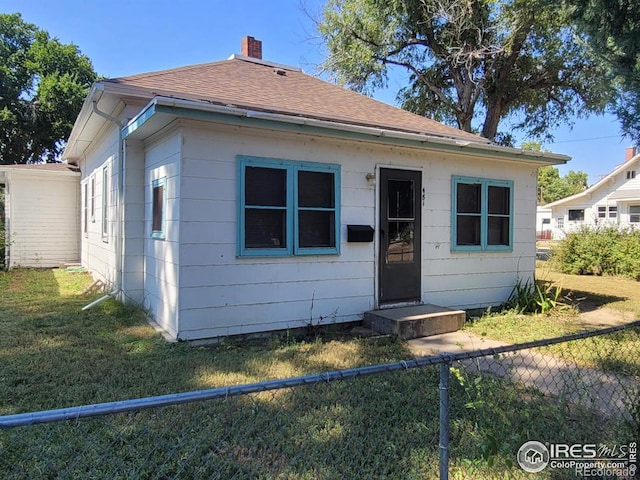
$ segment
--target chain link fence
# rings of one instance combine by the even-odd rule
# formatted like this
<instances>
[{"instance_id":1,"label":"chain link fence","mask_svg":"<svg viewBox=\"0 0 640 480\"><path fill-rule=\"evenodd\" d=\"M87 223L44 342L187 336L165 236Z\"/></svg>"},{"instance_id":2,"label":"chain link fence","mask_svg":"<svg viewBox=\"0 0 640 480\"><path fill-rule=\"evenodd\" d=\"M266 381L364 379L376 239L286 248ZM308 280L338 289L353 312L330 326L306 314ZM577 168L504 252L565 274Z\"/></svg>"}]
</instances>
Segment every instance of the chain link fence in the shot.
<instances>
[{"instance_id":1,"label":"chain link fence","mask_svg":"<svg viewBox=\"0 0 640 480\"><path fill-rule=\"evenodd\" d=\"M596 478L635 478L634 444L640 436L640 321L625 326L501 348L442 355L290 379L50 411L0 417L0 471L6 479L183 479L217 478L340 479L345 478L454 479L584 478L583 471L553 466L552 461L581 455L588 458L596 447L599 460L616 458L627 470L593 470ZM522 453L522 445L535 440L547 448L546 466L533 476L519 464ZM561 449L557 445L580 445L580 451Z\"/></svg>"}]
</instances>

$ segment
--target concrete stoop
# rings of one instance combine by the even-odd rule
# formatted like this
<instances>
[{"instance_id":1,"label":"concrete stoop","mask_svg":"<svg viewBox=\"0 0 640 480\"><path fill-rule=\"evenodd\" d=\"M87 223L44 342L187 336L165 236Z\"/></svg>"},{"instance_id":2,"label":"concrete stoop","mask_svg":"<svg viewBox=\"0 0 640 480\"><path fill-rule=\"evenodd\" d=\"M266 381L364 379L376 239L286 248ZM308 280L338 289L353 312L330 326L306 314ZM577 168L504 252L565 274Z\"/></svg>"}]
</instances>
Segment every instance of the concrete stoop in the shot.
<instances>
[{"instance_id":1,"label":"concrete stoop","mask_svg":"<svg viewBox=\"0 0 640 480\"><path fill-rule=\"evenodd\" d=\"M364 313L364 326L383 334L395 334L405 340L430 336L457 331L464 325L466 315L464 311L429 304L369 311Z\"/></svg>"}]
</instances>

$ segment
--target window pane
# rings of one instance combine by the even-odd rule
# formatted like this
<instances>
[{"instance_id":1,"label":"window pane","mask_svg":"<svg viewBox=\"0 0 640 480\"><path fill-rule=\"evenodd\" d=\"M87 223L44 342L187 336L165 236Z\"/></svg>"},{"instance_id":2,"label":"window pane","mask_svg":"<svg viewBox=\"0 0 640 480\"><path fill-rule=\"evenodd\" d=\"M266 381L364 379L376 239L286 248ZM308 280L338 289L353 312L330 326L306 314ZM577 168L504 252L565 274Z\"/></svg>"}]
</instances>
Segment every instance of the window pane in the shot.
<instances>
[{"instance_id":1,"label":"window pane","mask_svg":"<svg viewBox=\"0 0 640 480\"><path fill-rule=\"evenodd\" d=\"M510 190L508 187L488 186L488 214L497 214L508 215L510 211Z\"/></svg>"},{"instance_id":2,"label":"window pane","mask_svg":"<svg viewBox=\"0 0 640 480\"><path fill-rule=\"evenodd\" d=\"M414 222L405 222L391 221L387 224L389 230L387 252L387 263L406 262L412 262L414 258Z\"/></svg>"},{"instance_id":3,"label":"window pane","mask_svg":"<svg viewBox=\"0 0 640 480\"><path fill-rule=\"evenodd\" d=\"M488 245L502 245L509 246L509 217L500 217L488 216Z\"/></svg>"},{"instance_id":4,"label":"window pane","mask_svg":"<svg viewBox=\"0 0 640 480\"><path fill-rule=\"evenodd\" d=\"M473 246L480 245L480 230L481 218L478 216L471 216L459 215L457 218L457 225L456 244L459 246Z\"/></svg>"},{"instance_id":5,"label":"window pane","mask_svg":"<svg viewBox=\"0 0 640 480\"><path fill-rule=\"evenodd\" d=\"M409 180L388 180L388 218L414 219L414 182Z\"/></svg>"},{"instance_id":6,"label":"window pane","mask_svg":"<svg viewBox=\"0 0 640 480\"><path fill-rule=\"evenodd\" d=\"M334 208L335 204L334 179L334 173L329 173L306 171L298 171L298 202L300 207L309 207Z\"/></svg>"},{"instance_id":7,"label":"window pane","mask_svg":"<svg viewBox=\"0 0 640 480\"><path fill-rule=\"evenodd\" d=\"M282 169L255 167L246 167L245 172L245 205L264 206L286 206L286 179L287 171Z\"/></svg>"},{"instance_id":8,"label":"window pane","mask_svg":"<svg viewBox=\"0 0 640 480\"><path fill-rule=\"evenodd\" d=\"M245 248L286 248L286 210L255 209L247 208L245 211Z\"/></svg>"},{"instance_id":9,"label":"window pane","mask_svg":"<svg viewBox=\"0 0 640 480\"><path fill-rule=\"evenodd\" d=\"M583 221L584 219L584 211L585 210L582 209L578 210L570 210L568 211L568 215L569 221Z\"/></svg>"},{"instance_id":10,"label":"window pane","mask_svg":"<svg viewBox=\"0 0 640 480\"><path fill-rule=\"evenodd\" d=\"M480 213L481 209L481 184L473 184L457 183L457 213Z\"/></svg>"},{"instance_id":11,"label":"window pane","mask_svg":"<svg viewBox=\"0 0 640 480\"><path fill-rule=\"evenodd\" d=\"M164 185L159 185L153 188L152 213L152 232L159 232L163 230L162 220L163 214L163 207Z\"/></svg>"},{"instance_id":12,"label":"window pane","mask_svg":"<svg viewBox=\"0 0 640 480\"><path fill-rule=\"evenodd\" d=\"M307 248L314 247L335 247L335 215L333 211L299 211L299 246Z\"/></svg>"},{"instance_id":13,"label":"window pane","mask_svg":"<svg viewBox=\"0 0 640 480\"><path fill-rule=\"evenodd\" d=\"M332 211L299 211L299 246L302 248L325 247L335 247L335 213Z\"/></svg>"},{"instance_id":14,"label":"window pane","mask_svg":"<svg viewBox=\"0 0 640 480\"><path fill-rule=\"evenodd\" d=\"M606 207L602 206L600 207L598 207L598 218L605 218L606 216Z\"/></svg>"}]
</instances>

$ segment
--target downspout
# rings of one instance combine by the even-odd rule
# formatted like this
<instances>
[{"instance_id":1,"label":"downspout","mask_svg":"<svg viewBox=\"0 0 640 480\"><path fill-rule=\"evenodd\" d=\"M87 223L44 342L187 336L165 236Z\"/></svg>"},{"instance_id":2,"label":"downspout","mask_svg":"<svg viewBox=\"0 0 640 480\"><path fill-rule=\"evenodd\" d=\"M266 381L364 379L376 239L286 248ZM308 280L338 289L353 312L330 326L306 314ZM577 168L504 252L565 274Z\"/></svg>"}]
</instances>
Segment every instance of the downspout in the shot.
<instances>
[{"instance_id":1,"label":"downspout","mask_svg":"<svg viewBox=\"0 0 640 480\"><path fill-rule=\"evenodd\" d=\"M124 249L123 225L124 217L124 187L125 183L124 164L124 141L122 137L122 130L124 125L120 120L105 112L99 110L98 103L104 91L104 87L100 84L97 84L97 89L100 93L100 97L92 102L92 109L95 114L115 124L118 128L118 173L116 213L116 233L115 237L116 245L116 276L115 287L113 291L83 307L82 311L87 310L105 301L110 298L119 296L123 293L122 288L122 276L124 268L124 259L122 253Z\"/></svg>"}]
</instances>

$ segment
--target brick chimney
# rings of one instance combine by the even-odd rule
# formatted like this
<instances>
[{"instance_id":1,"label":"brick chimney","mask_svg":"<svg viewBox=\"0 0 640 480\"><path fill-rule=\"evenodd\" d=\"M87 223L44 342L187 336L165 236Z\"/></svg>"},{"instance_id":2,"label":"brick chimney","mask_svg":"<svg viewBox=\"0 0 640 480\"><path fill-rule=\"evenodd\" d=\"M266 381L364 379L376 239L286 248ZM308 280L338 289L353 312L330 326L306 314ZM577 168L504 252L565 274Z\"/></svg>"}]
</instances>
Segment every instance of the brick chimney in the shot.
<instances>
[{"instance_id":1,"label":"brick chimney","mask_svg":"<svg viewBox=\"0 0 640 480\"><path fill-rule=\"evenodd\" d=\"M626 148L625 158L625 162L627 162L636 156L636 148L635 146L631 146Z\"/></svg>"},{"instance_id":2,"label":"brick chimney","mask_svg":"<svg viewBox=\"0 0 640 480\"><path fill-rule=\"evenodd\" d=\"M241 46L241 52L242 56L255 58L258 59L262 59L262 41L258 40L251 36L247 36L242 39Z\"/></svg>"}]
</instances>

